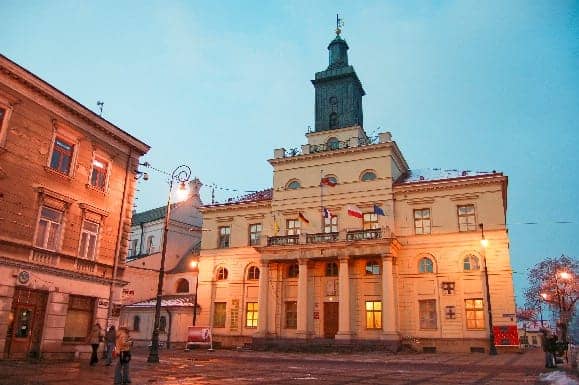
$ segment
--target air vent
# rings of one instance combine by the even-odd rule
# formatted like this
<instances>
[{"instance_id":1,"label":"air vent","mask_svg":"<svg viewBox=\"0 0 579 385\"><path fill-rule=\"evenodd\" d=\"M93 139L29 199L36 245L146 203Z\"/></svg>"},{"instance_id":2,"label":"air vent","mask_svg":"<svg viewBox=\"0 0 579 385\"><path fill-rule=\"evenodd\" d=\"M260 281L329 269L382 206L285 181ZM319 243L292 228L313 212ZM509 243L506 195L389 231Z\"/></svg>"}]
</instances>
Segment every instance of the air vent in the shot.
<instances>
[{"instance_id":1,"label":"air vent","mask_svg":"<svg viewBox=\"0 0 579 385\"><path fill-rule=\"evenodd\" d=\"M485 348L483 347L470 347L470 352L473 353L485 353Z\"/></svg>"}]
</instances>

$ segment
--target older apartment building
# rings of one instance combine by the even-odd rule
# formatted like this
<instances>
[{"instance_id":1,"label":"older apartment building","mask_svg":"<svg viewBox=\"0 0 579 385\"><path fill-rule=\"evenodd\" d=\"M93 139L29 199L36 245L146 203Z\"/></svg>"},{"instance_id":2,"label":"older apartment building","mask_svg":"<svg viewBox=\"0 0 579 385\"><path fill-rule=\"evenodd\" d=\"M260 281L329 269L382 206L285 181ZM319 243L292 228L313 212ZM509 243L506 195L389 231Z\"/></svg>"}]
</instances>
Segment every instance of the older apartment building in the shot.
<instances>
[{"instance_id":1,"label":"older apartment building","mask_svg":"<svg viewBox=\"0 0 579 385\"><path fill-rule=\"evenodd\" d=\"M0 54L0 358L64 358L86 354L90 350L86 340L92 324L98 322L104 327L118 316L121 287L126 284L123 275L130 228L135 181L135 172L140 158L150 147L99 116L49 84Z\"/></svg>"},{"instance_id":2,"label":"older apartment building","mask_svg":"<svg viewBox=\"0 0 579 385\"><path fill-rule=\"evenodd\" d=\"M497 345L512 344L508 331L516 330L514 294L506 224L507 198L507 177L498 171L474 172L466 170L412 169L389 132L380 133L376 138L369 137L363 127L362 101L365 91L353 67L348 64L348 45L338 32L329 46L329 65L312 80L315 90L315 130L306 134L307 142L296 150L276 149L270 163L273 168L273 188L224 204L207 205L202 208L204 228L199 264L199 301L202 309L197 325L212 325L214 339L228 346L251 342L258 345L352 344L395 349L406 342L419 349L445 351L479 351L489 349L489 313L493 316ZM490 299L485 282L485 259L488 266ZM481 223L487 243L486 249L481 244Z\"/></svg>"}]
</instances>

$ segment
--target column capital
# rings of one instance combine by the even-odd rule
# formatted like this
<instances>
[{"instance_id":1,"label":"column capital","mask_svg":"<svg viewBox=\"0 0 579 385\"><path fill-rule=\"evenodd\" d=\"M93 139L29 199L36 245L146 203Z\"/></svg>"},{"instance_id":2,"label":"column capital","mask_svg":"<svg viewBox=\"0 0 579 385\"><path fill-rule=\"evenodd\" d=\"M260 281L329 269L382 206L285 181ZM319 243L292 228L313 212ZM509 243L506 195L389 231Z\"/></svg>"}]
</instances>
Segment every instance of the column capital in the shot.
<instances>
[{"instance_id":1,"label":"column capital","mask_svg":"<svg viewBox=\"0 0 579 385\"><path fill-rule=\"evenodd\" d=\"M338 259L339 262L348 262L350 260L350 256L346 256L348 255L344 256L339 256Z\"/></svg>"},{"instance_id":2,"label":"column capital","mask_svg":"<svg viewBox=\"0 0 579 385\"><path fill-rule=\"evenodd\" d=\"M395 257L394 255L390 253L385 253L387 254L382 254L382 257L383 261L391 261L391 262L393 261Z\"/></svg>"},{"instance_id":3,"label":"column capital","mask_svg":"<svg viewBox=\"0 0 579 385\"><path fill-rule=\"evenodd\" d=\"M303 264L307 265L308 264L310 260L309 258L301 257L299 258L298 259L298 264L301 265L305 265Z\"/></svg>"},{"instance_id":4,"label":"column capital","mask_svg":"<svg viewBox=\"0 0 579 385\"><path fill-rule=\"evenodd\" d=\"M268 260L263 260L263 259L259 261L259 266L261 267L268 268L270 264L270 261Z\"/></svg>"}]
</instances>

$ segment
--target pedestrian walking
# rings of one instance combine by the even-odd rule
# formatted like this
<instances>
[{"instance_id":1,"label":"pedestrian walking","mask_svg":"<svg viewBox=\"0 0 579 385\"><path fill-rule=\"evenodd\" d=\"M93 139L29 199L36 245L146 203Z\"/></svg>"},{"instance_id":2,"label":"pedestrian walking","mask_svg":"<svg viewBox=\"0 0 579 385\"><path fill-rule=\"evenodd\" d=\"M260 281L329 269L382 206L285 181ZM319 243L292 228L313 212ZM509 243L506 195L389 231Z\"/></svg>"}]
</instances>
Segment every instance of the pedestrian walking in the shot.
<instances>
[{"instance_id":1,"label":"pedestrian walking","mask_svg":"<svg viewBox=\"0 0 579 385\"><path fill-rule=\"evenodd\" d=\"M98 362L98 356L97 354L99 345L102 340L102 329L99 323L96 323L92 328L89 337L89 344L91 345L92 351L90 361L90 365L93 366Z\"/></svg>"},{"instance_id":2,"label":"pedestrian walking","mask_svg":"<svg viewBox=\"0 0 579 385\"><path fill-rule=\"evenodd\" d=\"M112 362L113 357L112 357L114 349L115 349L116 341L116 330L114 325L111 325L107 331L105 335L106 360L105 363L106 366L111 366Z\"/></svg>"},{"instance_id":3,"label":"pedestrian walking","mask_svg":"<svg viewBox=\"0 0 579 385\"><path fill-rule=\"evenodd\" d=\"M130 339L129 330L125 327L120 327L116 335L115 354L119 357L115 369L114 380L114 384L117 385L127 384L131 383L130 377L129 366L131 358L131 352L132 342Z\"/></svg>"}]
</instances>

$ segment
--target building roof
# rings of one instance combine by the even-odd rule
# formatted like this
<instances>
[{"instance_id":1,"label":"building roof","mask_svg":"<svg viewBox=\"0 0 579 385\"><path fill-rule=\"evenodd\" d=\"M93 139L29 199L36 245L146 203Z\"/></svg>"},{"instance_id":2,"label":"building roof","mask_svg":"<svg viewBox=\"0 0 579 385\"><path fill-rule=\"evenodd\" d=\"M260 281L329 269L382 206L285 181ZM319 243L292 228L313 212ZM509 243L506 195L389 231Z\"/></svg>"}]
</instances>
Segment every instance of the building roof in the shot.
<instances>
[{"instance_id":1,"label":"building roof","mask_svg":"<svg viewBox=\"0 0 579 385\"><path fill-rule=\"evenodd\" d=\"M194 245L192 245L190 249L186 252L183 255L177 264L171 269L166 271L167 274L184 273L190 273L192 269L190 267L190 262L195 261L200 252L201 248L201 242L199 242Z\"/></svg>"},{"instance_id":2,"label":"building roof","mask_svg":"<svg viewBox=\"0 0 579 385\"><path fill-rule=\"evenodd\" d=\"M430 169L421 169L411 170L401 176L395 181L394 185L400 185L414 183L428 182L464 178L469 178L496 175L502 175L502 173L495 171L473 171L469 170L447 169L434 168Z\"/></svg>"},{"instance_id":3,"label":"building roof","mask_svg":"<svg viewBox=\"0 0 579 385\"><path fill-rule=\"evenodd\" d=\"M195 303L195 294L178 294L176 295L163 295L161 302L161 307L193 307ZM149 299L128 305L125 305L125 307L132 308L139 308L156 307L156 297Z\"/></svg>"},{"instance_id":4,"label":"building roof","mask_svg":"<svg viewBox=\"0 0 579 385\"><path fill-rule=\"evenodd\" d=\"M273 191L272 187L264 190L252 192L248 194L235 198L231 198L225 203L221 203L204 205L203 207L215 207L224 206L242 203L250 203L264 201L272 201Z\"/></svg>"},{"instance_id":5,"label":"building roof","mask_svg":"<svg viewBox=\"0 0 579 385\"><path fill-rule=\"evenodd\" d=\"M167 206L162 206L157 208L156 208L142 212L133 214L132 219L131 225L139 225L143 223L147 223L155 221L161 219L165 217Z\"/></svg>"}]
</instances>

